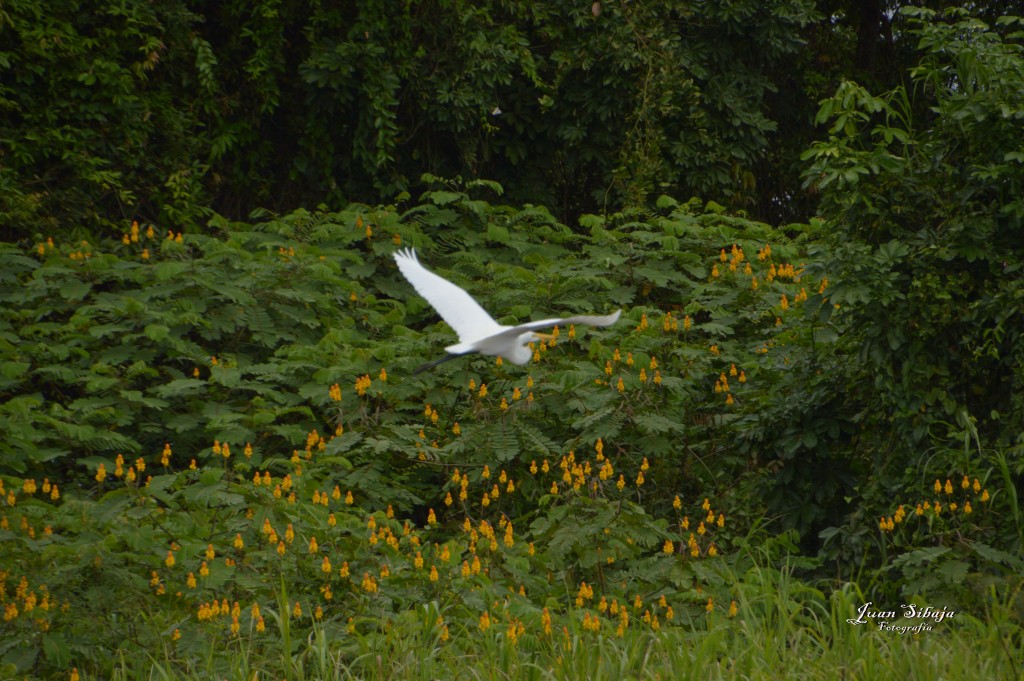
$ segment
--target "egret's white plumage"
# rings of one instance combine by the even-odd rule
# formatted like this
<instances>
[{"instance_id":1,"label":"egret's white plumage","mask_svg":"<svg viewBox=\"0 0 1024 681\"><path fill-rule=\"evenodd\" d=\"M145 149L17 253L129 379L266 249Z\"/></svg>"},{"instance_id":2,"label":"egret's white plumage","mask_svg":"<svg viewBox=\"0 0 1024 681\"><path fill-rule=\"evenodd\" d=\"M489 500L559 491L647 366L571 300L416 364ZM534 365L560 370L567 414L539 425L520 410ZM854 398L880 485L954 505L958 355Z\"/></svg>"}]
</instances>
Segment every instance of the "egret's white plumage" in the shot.
<instances>
[{"instance_id":1,"label":"egret's white plumage","mask_svg":"<svg viewBox=\"0 0 1024 681\"><path fill-rule=\"evenodd\" d=\"M399 269L420 295L427 300L458 335L459 343L444 348L451 356L421 367L418 371L455 356L477 352L482 354L499 356L519 366L530 362L533 353L527 345L544 337L535 331L559 325L582 324L594 326L609 326L619 319L621 310L605 316L579 316L539 320L513 326L500 325L463 289L426 269L420 264L414 249L405 249L395 252L394 257Z\"/></svg>"}]
</instances>

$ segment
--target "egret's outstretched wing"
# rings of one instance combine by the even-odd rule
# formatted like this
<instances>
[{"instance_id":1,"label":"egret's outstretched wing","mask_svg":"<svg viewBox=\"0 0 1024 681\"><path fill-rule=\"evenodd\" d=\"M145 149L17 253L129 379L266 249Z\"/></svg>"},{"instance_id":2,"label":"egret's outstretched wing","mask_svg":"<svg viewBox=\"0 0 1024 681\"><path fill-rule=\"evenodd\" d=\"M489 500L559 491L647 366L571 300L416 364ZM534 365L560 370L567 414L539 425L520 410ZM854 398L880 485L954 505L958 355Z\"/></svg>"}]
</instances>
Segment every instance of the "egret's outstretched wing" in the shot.
<instances>
[{"instance_id":1,"label":"egret's outstretched wing","mask_svg":"<svg viewBox=\"0 0 1024 681\"><path fill-rule=\"evenodd\" d=\"M608 326L615 323L619 318L622 310L618 310L611 314L594 316L592 315L580 315L563 318L556 318L532 321L517 325L515 328L521 333L527 331L532 331L555 326L565 326L573 324L581 324L601 327Z\"/></svg>"},{"instance_id":2,"label":"egret's outstretched wing","mask_svg":"<svg viewBox=\"0 0 1024 681\"><path fill-rule=\"evenodd\" d=\"M454 329L462 343L469 343L499 332L502 327L463 289L426 269L419 262L413 248L396 251L394 257L399 269L420 295L429 302L445 321Z\"/></svg>"},{"instance_id":3,"label":"egret's outstretched wing","mask_svg":"<svg viewBox=\"0 0 1024 681\"><path fill-rule=\"evenodd\" d=\"M556 326L567 326L573 324L582 324L601 327L613 324L619 319L622 310L618 310L610 315L598 316L583 315L564 318L553 318L528 322L510 327L499 327L500 330L489 336L476 342L477 349L483 349L500 346L507 340L513 339L528 331L535 331ZM467 351L457 346L453 346L448 350Z\"/></svg>"}]
</instances>

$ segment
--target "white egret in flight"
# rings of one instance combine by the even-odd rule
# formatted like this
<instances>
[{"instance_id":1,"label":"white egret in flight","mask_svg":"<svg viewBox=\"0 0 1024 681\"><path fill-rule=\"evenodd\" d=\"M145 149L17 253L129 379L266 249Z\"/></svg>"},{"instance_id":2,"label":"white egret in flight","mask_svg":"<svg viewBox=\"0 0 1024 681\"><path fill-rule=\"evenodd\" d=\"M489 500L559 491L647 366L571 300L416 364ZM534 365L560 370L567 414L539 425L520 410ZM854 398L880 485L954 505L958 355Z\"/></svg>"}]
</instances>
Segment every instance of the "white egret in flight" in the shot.
<instances>
[{"instance_id":1,"label":"white egret in flight","mask_svg":"<svg viewBox=\"0 0 1024 681\"><path fill-rule=\"evenodd\" d=\"M401 272L423 298L427 300L458 335L460 342L445 348L449 355L420 367L413 373L418 373L426 369L459 356L472 353L499 356L517 365L525 365L532 357L532 350L528 347L528 343L551 338L546 334L539 334L534 331L559 325L580 324L595 326L609 326L618 320L621 310L605 316L578 316L538 320L513 326L500 325L463 289L426 269L420 263L413 248L396 251L394 257Z\"/></svg>"}]
</instances>

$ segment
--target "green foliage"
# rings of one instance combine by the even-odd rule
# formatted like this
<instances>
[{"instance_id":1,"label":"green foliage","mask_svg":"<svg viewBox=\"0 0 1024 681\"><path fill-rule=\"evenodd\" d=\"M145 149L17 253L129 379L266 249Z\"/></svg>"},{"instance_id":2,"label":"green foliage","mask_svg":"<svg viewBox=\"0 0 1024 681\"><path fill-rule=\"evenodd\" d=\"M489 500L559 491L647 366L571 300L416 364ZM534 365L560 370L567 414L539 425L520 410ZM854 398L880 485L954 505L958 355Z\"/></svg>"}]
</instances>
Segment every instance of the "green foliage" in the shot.
<instances>
[{"instance_id":1,"label":"green foliage","mask_svg":"<svg viewBox=\"0 0 1024 681\"><path fill-rule=\"evenodd\" d=\"M785 655L807 650L829 678L855 658L862 669L900 669L904 678L951 673L925 644L913 650L846 625L863 603L944 605L960 612L947 641L978 640L989 656L964 643L964 665L995 677L1019 666L1021 602L1022 340L1019 333L1023 67L1014 17L987 26L959 7L941 14L911 7L899 17L920 43L908 84L881 95L845 81L818 111L828 137L805 152L807 186L821 199L819 219L778 228L746 219L717 203L659 197L651 207L587 214L566 226L546 206L495 204L505 191L577 214L588 206L641 205L664 189L705 191L742 205L775 125L762 105L812 14L804 1L701 6L597 3L568 12L542 3L322 6L230 2L187 9L172 0L144 7L8 3L0 15L0 68L14 75L1 86L0 221L13 242L0 243L0 675L131 677L356 677L447 676L473 666L563 677L642 676L695 667L729 677L785 670ZM398 246L416 246L428 267L466 287L504 324L557 313L625 311L610 329L558 328L525 368L470 356L412 375L451 342L452 332L398 274L391 256ZM249 223L216 216L195 227L211 195L233 215L254 204L398 194L396 205L253 213ZM509 181L446 180L421 170ZM769 58L745 65L751 42ZM753 635L755 653L734 654ZM415 203L403 189L427 188Z\"/></svg>"},{"instance_id":2,"label":"green foliage","mask_svg":"<svg viewBox=\"0 0 1024 681\"><path fill-rule=\"evenodd\" d=\"M560 2L516 2L399 4L383 1L352 4L253 2L186 3L179 0L123 7L93 1L40 3L17 0L5 4L0 23L0 70L7 76L0 91L0 190L0 225L7 240L28 238L23 225L32 223L61 238L93 236L113 222L136 217L176 230L199 221L211 202L222 214L242 216L259 206L342 205L354 199L388 200L405 190L419 190L421 172L501 180L516 201L540 201L566 215L640 203L663 192L728 196L735 205L753 206L759 190L755 176L776 126L767 106L803 44L802 28L817 18L811 1L733 2L727 5L651 2L565 6Z\"/></svg>"},{"instance_id":3,"label":"green foliage","mask_svg":"<svg viewBox=\"0 0 1024 681\"><path fill-rule=\"evenodd\" d=\"M932 580L957 591L967 570L1002 573L1007 564L976 548L992 541L1011 554L1019 553L1023 538L1016 493L1024 467L1020 437L1024 406L1020 399L1023 361L1020 325L1013 323L1022 291L1021 209L1020 120L1024 112L1024 64L1015 32L1005 37L957 7L942 14L908 7L905 12L919 41L921 63L910 72L910 84L877 97L855 83L845 83L822 106L817 120L829 124L828 138L807 150L807 182L820 190L831 237L814 253L835 281L828 300L843 309L836 322L860 360L850 371L852 390L841 399L868 431L861 443L871 454L858 492L875 517L852 513L845 526L828 531L829 540L842 539L841 561L867 554L878 515L888 516L893 493L951 473L985 480L997 475L1007 490L999 518L980 535L951 544L942 530L900 542L901 550L924 547L896 558L893 564L911 578L906 588L934 591ZM1019 20L1009 17L999 20L999 31L1012 31ZM935 552L936 542L952 550Z\"/></svg>"},{"instance_id":4,"label":"green foliage","mask_svg":"<svg viewBox=\"0 0 1024 681\"><path fill-rule=\"evenodd\" d=\"M289 675L313 661L298 652L309 635L340 641L335 654L355 661L399 631L420 631L431 646L462 646L482 633L496 656L523 646L557 646L560 626L581 637L704 628L711 613L743 606L756 555L785 564L799 534L766 543L764 515L793 527L836 522L846 510L834 501L862 479L864 464L845 446L856 428L835 411L835 392L855 375L845 363L826 281L811 279L805 247L821 226L772 227L726 214L719 205L659 199L657 212L585 216L575 233L539 207L492 206L476 196L502 192L494 183L449 184L428 176L436 187L410 208L353 205L338 213L299 211L250 225L214 219L205 234L158 234L143 223L93 243L40 240L30 248L4 246L0 359L3 381L0 541L7 663L51 677L76 664L89 674L113 674L112 656L95 657L90 650L147 651L132 674L153 664L191 674L201 668L227 674L237 650ZM397 245L414 245L433 270L471 289L505 323L557 312L626 310L611 329L560 329L524 369L468 356L416 377L410 371L440 352L452 333L398 275L391 256ZM983 558L1007 554L1006 536L994 534L973 549ZM901 584L920 583L919 555L907 552ZM978 575L1002 573L978 561Z\"/></svg>"},{"instance_id":5,"label":"green foliage","mask_svg":"<svg viewBox=\"0 0 1024 681\"><path fill-rule=\"evenodd\" d=\"M1016 189L1022 178L1012 158L1019 143L1020 82L1024 82L1024 64L1017 49L972 20L937 22L930 13L915 13L925 61L910 76L934 102L934 122L915 129L913 106L903 88L878 98L849 83L823 104L818 119L830 122L830 138L805 154L814 161L806 177L824 191L825 209L836 225L833 256L827 266L839 279L831 300L844 306L851 326L863 329L864 355L888 414L903 423L908 441L917 445L926 439L932 410L950 420L964 408L1001 439L1016 435L1015 426L1000 434L1000 416L1008 426L1021 418L1021 403L1013 398L1021 364L1019 333L1009 324L1008 309L996 302L1019 298L1019 225L1022 214Z\"/></svg>"},{"instance_id":6,"label":"green foliage","mask_svg":"<svg viewBox=\"0 0 1024 681\"><path fill-rule=\"evenodd\" d=\"M0 97L0 219L0 235L9 240L29 238L25 225L80 238L138 213L168 223L198 216L205 196L200 185L203 150L192 133L197 121L179 105L186 82L165 79L164 74L180 70L191 60L187 36L196 17L181 3L36 2L7 1L0 16L0 73L4 74Z\"/></svg>"},{"instance_id":7,"label":"green foliage","mask_svg":"<svg viewBox=\"0 0 1024 681\"><path fill-rule=\"evenodd\" d=\"M587 216L581 237L537 207L491 206L473 196L499 185L444 185L407 210L353 205L341 213L297 212L251 225L212 220L208 234L158 234L147 225L131 225L113 238L68 244L44 239L29 249L3 248L2 448L5 593L20 593L5 659L20 668L57 669L91 649L151 650L195 665L208 640L232 641L229 612L209 615L212 599L256 603L289 641L291 625L306 628L319 605L325 632L380 632L381 623L432 601L451 626L472 630L483 612L537 634L545 606L553 618L616 629L618 620L592 608L605 596L606 609L671 598L631 613L635 625L644 616L699 622L708 598L730 602L721 562L759 528L756 497L741 507L732 479L750 463L729 450L737 422L766 398L786 361L768 359L788 348L785 319L804 305L794 245L767 226L664 198L658 215ZM623 322L611 330L559 329L558 341L536 348L535 362L525 370L470 357L414 378L409 371L441 350L452 333L398 275L390 257L397 244L414 245L436 271L470 287L505 322L560 310L607 311L597 303L628 308ZM37 622L24 613L29 592L54 603ZM105 639L121 619L138 625L128 643ZM491 607L511 589L525 591L503 616ZM239 626L255 633L258 615L239 615ZM121 605L99 604L115 592Z\"/></svg>"}]
</instances>

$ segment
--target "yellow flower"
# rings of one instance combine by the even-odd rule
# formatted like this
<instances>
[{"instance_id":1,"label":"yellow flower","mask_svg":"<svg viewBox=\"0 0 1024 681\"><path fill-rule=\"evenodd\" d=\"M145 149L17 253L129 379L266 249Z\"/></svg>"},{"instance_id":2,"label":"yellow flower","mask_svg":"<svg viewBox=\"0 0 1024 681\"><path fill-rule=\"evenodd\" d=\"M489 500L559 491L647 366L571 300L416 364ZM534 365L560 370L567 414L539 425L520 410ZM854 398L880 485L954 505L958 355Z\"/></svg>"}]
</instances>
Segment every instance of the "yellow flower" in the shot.
<instances>
[{"instance_id":1,"label":"yellow flower","mask_svg":"<svg viewBox=\"0 0 1024 681\"><path fill-rule=\"evenodd\" d=\"M951 495L953 492L953 487L951 482L948 478L945 483L944 490L947 495Z\"/></svg>"},{"instance_id":2,"label":"yellow flower","mask_svg":"<svg viewBox=\"0 0 1024 681\"><path fill-rule=\"evenodd\" d=\"M376 581L368 572L364 572L363 580L362 581L361 586L363 590L369 593L375 593L378 589Z\"/></svg>"},{"instance_id":3,"label":"yellow flower","mask_svg":"<svg viewBox=\"0 0 1024 681\"><path fill-rule=\"evenodd\" d=\"M674 552L674 545L672 541L666 540L663 546L663 552L667 555L672 555Z\"/></svg>"},{"instance_id":4,"label":"yellow flower","mask_svg":"<svg viewBox=\"0 0 1024 681\"><path fill-rule=\"evenodd\" d=\"M437 524L437 519L433 509L430 507L427 520L428 524Z\"/></svg>"}]
</instances>

